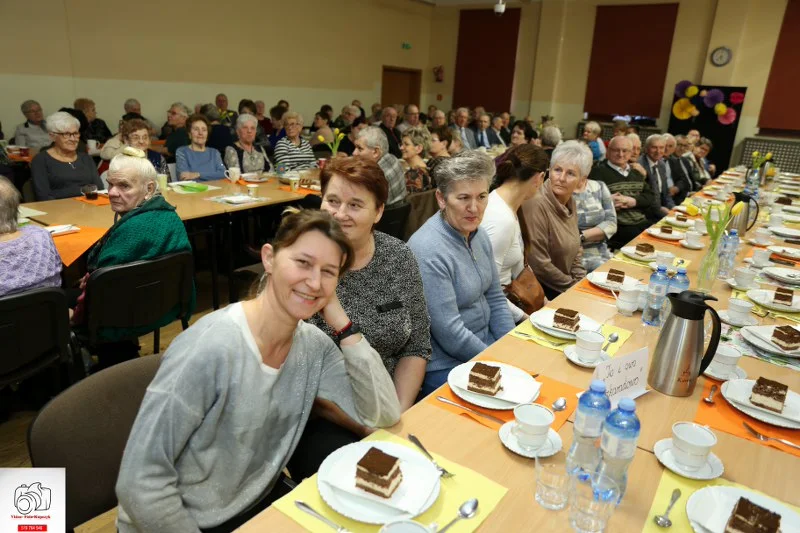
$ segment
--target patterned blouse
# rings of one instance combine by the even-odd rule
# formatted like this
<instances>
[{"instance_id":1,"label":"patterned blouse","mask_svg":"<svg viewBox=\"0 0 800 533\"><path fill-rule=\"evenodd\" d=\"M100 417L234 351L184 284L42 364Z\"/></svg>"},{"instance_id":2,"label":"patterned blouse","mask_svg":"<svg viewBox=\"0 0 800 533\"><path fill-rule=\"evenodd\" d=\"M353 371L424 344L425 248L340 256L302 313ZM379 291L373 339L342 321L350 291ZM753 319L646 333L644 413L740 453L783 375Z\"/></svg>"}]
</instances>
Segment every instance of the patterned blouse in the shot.
<instances>
[{"instance_id":1,"label":"patterned blouse","mask_svg":"<svg viewBox=\"0 0 800 533\"><path fill-rule=\"evenodd\" d=\"M262 147L255 146L249 153L234 143L234 145L226 147L225 152L224 161L226 168L239 167L242 173L270 171L270 163Z\"/></svg>"},{"instance_id":2,"label":"patterned blouse","mask_svg":"<svg viewBox=\"0 0 800 533\"><path fill-rule=\"evenodd\" d=\"M407 170L405 173L406 188L408 193L414 193L421 192L432 189L434 186L433 180L427 169L427 168L414 167Z\"/></svg>"},{"instance_id":3,"label":"patterned blouse","mask_svg":"<svg viewBox=\"0 0 800 533\"><path fill-rule=\"evenodd\" d=\"M588 179L585 189L581 192L574 192L573 197L576 203L579 229L581 231L596 227L602 230L606 236L606 240L600 242L584 243L583 248L582 265L589 273L612 257L605 242L617 232L617 220L615 208L608 188L604 183Z\"/></svg>"}]
</instances>

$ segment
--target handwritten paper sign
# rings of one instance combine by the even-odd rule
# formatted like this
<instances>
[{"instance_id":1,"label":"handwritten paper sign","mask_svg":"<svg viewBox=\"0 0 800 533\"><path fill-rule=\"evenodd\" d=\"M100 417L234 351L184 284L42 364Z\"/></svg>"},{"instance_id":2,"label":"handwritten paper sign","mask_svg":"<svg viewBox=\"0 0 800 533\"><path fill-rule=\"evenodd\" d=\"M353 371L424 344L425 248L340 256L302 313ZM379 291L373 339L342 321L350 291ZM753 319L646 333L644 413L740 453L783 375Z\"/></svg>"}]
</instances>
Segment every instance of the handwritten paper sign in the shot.
<instances>
[{"instance_id":1,"label":"handwritten paper sign","mask_svg":"<svg viewBox=\"0 0 800 533\"><path fill-rule=\"evenodd\" d=\"M646 393L648 362L648 351L646 347L626 355L615 357L598 365L595 369L592 379L596 379L606 382L606 392L612 404L612 409L616 408L619 400L626 397L634 399Z\"/></svg>"}]
</instances>

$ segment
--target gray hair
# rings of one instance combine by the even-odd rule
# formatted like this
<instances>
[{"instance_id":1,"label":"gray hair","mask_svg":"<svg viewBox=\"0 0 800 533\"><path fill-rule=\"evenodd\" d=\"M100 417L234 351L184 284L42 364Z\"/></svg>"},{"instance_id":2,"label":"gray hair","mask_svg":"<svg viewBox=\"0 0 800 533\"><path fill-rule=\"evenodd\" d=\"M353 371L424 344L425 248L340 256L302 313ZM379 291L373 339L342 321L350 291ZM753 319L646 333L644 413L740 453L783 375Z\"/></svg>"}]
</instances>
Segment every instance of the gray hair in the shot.
<instances>
[{"instance_id":1,"label":"gray hair","mask_svg":"<svg viewBox=\"0 0 800 533\"><path fill-rule=\"evenodd\" d=\"M591 171L593 160L592 152L586 144L573 140L560 143L554 150L551 157L550 167L551 169L556 165L573 165L578 167L581 178L588 176Z\"/></svg>"},{"instance_id":2,"label":"gray hair","mask_svg":"<svg viewBox=\"0 0 800 533\"><path fill-rule=\"evenodd\" d=\"M346 112L349 112L357 116L360 116L360 108L354 105L345 105L342 110L343 115L345 111Z\"/></svg>"},{"instance_id":3,"label":"gray hair","mask_svg":"<svg viewBox=\"0 0 800 533\"><path fill-rule=\"evenodd\" d=\"M134 98L128 98L124 103L124 110L127 112L132 112L133 109L137 106L141 106L140 102L136 99Z\"/></svg>"},{"instance_id":4,"label":"gray hair","mask_svg":"<svg viewBox=\"0 0 800 533\"><path fill-rule=\"evenodd\" d=\"M121 173L133 178L136 183L144 190L149 182L152 182L156 185L154 190L158 190L156 169L147 157L139 157L120 153L113 158L110 162L108 172L108 176L114 176Z\"/></svg>"},{"instance_id":5,"label":"gray hair","mask_svg":"<svg viewBox=\"0 0 800 533\"><path fill-rule=\"evenodd\" d=\"M389 146L387 136L379 127L373 126L368 126L360 131L357 138L359 139L363 139L367 147L372 149L376 148L380 150L382 156L389 153Z\"/></svg>"},{"instance_id":6,"label":"gray hair","mask_svg":"<svg viewBox=\"0 0 800 533\"><path fill-rule=\"evenodd\" d=\"M220 120L220 114L218 109L215 104L209 104L211 103L202 105L199 111L204 116L211 122L218 121Z\"/></svg>"},{"instance_id":7,"label":"gray hair","mask_svg":"<svg viewBox=\"0 0 800 533\"><path fill-rule=\"evenodd\" d=\"M686 135L682 134L679 134L675 136L676 142L679 141L687 140L688 139Z\"/></svg>"},{"instance_id":8,"label":"gray hair","mask_svg":"<svg viewBox=\"0 0 800 533\"><path fill-rule=\"evenodd\" d=\"M451 188L455 183L465 181L485 181L488 188L495 173L495 166L492 158L485 153L475 150L467 150L451 157L443 159L435 168L434 172L438 191L446 197Z\"/></svg>"},{"instance_id":9,"label":"gray hair","mask_svg":"<svg viewBox=\"0 0 800 533\"><path fill-rule=\"evenodd\" d=\"M17 231L17 222L21 197L19 192L9 179L0 175L0 235L11 233Z\"/></svg>"},{"instance_id":10,"label":"gray hair","mask_svg":"<svg viewBox=\"0 0 800 533\"><path fill-rule=\"evenodd\" d=\"M674 136L669 133L666 133L662 135L662 139L666 142L668 142L671 140L676 142L677 140Z\"/></svg>"},{"instance_id":11,"label":"gray hair","mask_svg":"<svg viewBox=\"0 0 800 533\"><path fill-rule=\"evenodd\" d=\"M597 135L598 135L602 132L602 128L601 127L598 123L594 121L590 121L583 126L593 133Z\"/></svg>"},{"instance_id":12,"label":"gray hair","mask_svg":"<svg viewBox=\"0 0 800 533\"><path fill-rule=\"evenodd\" d=\"M436 117L440 115L444 118L446 119L446 115L444 111L439 109L438 109L433 113L433 117Z\"/></svg>"},{"instance_id":13,"label":"gray hair","mask_svg":"<svg viewBox=\"0 0 800 533\"><path fill-rule=\"evenodd\" d=\"M252 123L256 128L258 125L258 119L253 115L246 113L242 113L237 119L235 128L237 130L244 126L248 123Z\"/></svg>"},{"instance_id":14,"label":"gray hair","mask_svg":"<svg viewBox=\"0 0 800 533\"><path fill-rule=\"evenodd\" d=\"M492 118L490 114L486 113L481 113L479 117L479 119L483 119L481 118L486 117L490 119L490 122Z\"/></svg>"},{"instance_id":15,"label":"gray hair","mask_svg":"<svg viewBox=\"0 0 800 533\"><path fill-rule=\"evenodd\" d=\"M182 115L186 117L190 116L191 112L190 109L186 105L181 102L174 102L170 107L170 109L175 109L179 110Z\"/></svg>"},{"instance_id":16,"label":"gray hair","mask_svg":"<svg viewBox=\"0 0 800 533\"><path fill-rule=\"evenodd\" d=\"M460 114L461 113L466 113L469 117L470 111L467 107L461 107L456 110L456 115Z\"/></svg>"},{"instance_id":17,"label":"gray hair","mask_svg":"<svg viewBox=\"0 0 800 533\"><path fill-rule=\"evenodd\" d=\"M544 127L542 131L541 138L541 142L543 146L552 147L557 147L561 143L562 139L562 132L558 127L553 125L549 125Z\"/></svg>"},{"instance_id":18,"label":"gray hair","mask_svg":"<svg viewBox=\"0 0 800 533\"><path fill-rule=\"evenodd\" d=\"M422 146L422 151L420 157L424 158L428 156L432 139L432 136L428 129L424 126L414 126L405 130L402 135L403 138L408 137L414 146Z\"/></svg>"},{"instance_id":19,"label":"gray hair","mask_svg":"<svg viewBox=\"0 0 800 533\"><path fill-rule=\"evenodd\" d=\"M647 137L645 143L645 147L648 147L655 142L661 141L665 141L662 134L651 134L651 135Z\"/></svg>"},{"instance_id":20,"label":"gray hair","mask_svg":"<svg viewBox=\"0 0 800 533\"><path fill-rule=\"evenodd\" d=\"M641 146L641 139L639 135L635 133L630 133L625 135L632 143L632 145L636 145L638 143L639 146Z\"/></svg>"},{"instance_id":21,"label":"gray hair","mask_svg":"<svg viewBox=\"0 0 800 533\"><path fill-rule=\"evenodd\" d=\"M30 99L23 102L20 107L22 113L24 114L28 113L33 106L42 106L37 101Z\"/></svg>"},{"instance_id":22,"label":"gray hair","mask_svg":"<svg viewBox=\"0 0 800 533\"><path fill-rule=\"evenodd\" d=\"M302 127L304 123L302 115L297 112L293 111L288 111L283 114L282 119L284 124L290 119L294 119L299 122Z\"/></svg>"},{"instance_id":23,"label":"gray hair","mask_svg":"<svg viewBox=\"0 0 800 533\"><path fill-rule=\"evenodd\" d=\"M80 131L80 123L78 119L66 112L56 112L46 118L46 128L49 133L64 133L68 128L73 127Z\"/></svg>"}]
</instances>

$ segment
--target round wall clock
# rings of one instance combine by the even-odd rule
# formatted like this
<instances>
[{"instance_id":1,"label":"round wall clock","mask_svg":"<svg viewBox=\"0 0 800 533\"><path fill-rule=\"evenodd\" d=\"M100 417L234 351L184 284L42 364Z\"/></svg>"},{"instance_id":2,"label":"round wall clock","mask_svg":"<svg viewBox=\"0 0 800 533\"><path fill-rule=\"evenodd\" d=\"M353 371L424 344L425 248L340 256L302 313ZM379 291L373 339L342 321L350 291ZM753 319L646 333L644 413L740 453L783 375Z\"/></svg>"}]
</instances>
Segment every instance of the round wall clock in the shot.
<instances>
[{"instance_id":1,"label":"round wall clock","mask_svg":"<svg viewBox=\"0 0 800 533\"><path fill-rule=\"evenodd\" d=\"M723 46L724 47L719 47L713 50L711 54L710 59L713 65L719 67L726 65L731 61L732 57L732 53L731 49Z\"/></svg>"}]
</instances>

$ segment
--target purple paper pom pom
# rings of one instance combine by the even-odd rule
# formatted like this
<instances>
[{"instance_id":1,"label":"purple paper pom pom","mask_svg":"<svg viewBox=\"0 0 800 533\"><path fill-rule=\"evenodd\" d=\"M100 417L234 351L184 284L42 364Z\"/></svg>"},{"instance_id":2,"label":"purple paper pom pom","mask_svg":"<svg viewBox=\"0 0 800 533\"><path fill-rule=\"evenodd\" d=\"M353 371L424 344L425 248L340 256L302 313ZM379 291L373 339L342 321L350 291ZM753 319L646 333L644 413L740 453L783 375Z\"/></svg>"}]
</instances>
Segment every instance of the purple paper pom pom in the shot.
<instances>
[{"instance_id":1,"label":"purple paper pom pom","mask_svg":"<svg viewBox=\"0 0 800 533\"><path fill-rule=\"evenodd\" d=\"M685 92L688 87L692 85L692 82L688 80L684 80L679 82L675 86L675 96L679 98L683 98L685 96Z\"/></svg>"},{"instance_id":2,"label":"purple paper pom pom","mask_svg":"<svg viewBox=\"0 0 800 533\"><path fill-rule=\"evenodd\" d=\"M718 89L710 89L706 94L704 98L703 102L707 107L712 108L717 104L724 102L725 97L724 93Z\"/></svg>"}]
</instances>

